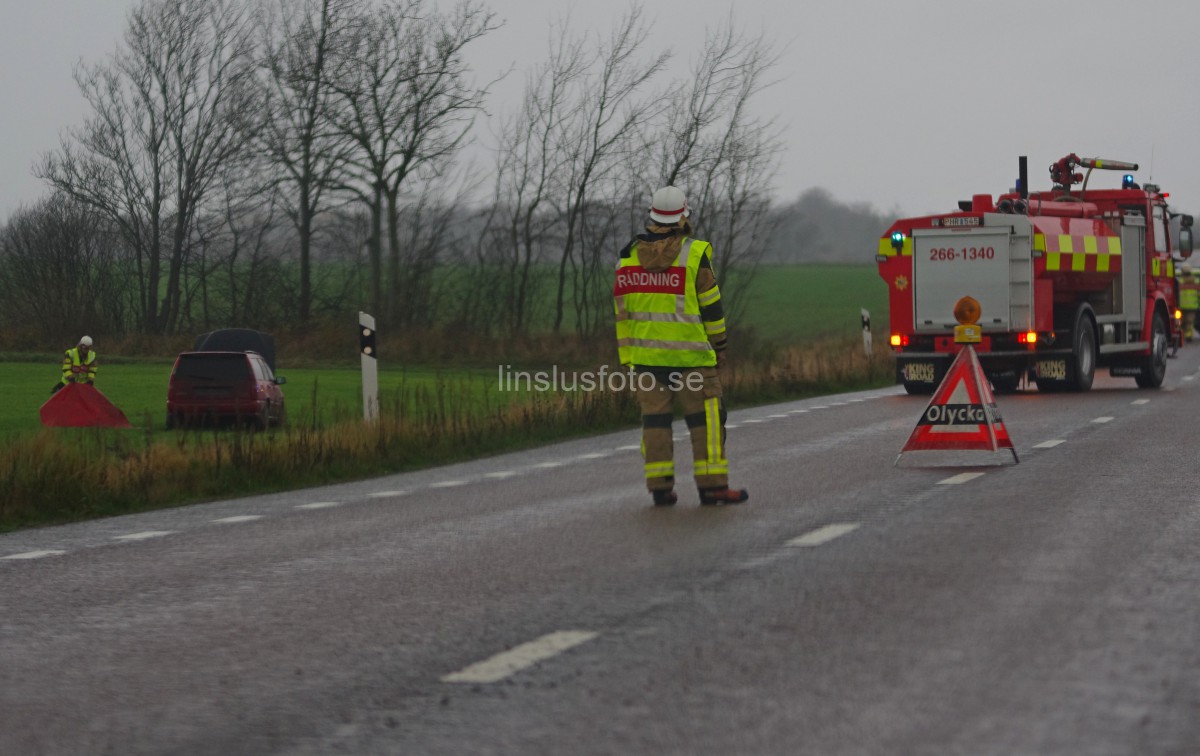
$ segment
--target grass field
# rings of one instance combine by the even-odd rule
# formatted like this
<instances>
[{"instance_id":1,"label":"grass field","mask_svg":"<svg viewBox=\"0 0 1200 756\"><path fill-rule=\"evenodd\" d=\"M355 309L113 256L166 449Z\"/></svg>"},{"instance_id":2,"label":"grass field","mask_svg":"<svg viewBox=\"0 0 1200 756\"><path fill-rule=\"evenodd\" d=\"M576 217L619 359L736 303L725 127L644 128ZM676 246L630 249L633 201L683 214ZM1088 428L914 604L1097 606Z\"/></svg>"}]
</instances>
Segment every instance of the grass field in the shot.
<instances>
[{"instance_id":1,"label":"grass field","mask_svg":"<svg viewBox=\"0 0 1200 756\"><path fill-rule=\"evenodd\" d=\"M832 336L856 335L860 329L860 307L872 312L875 333L886 333L887 291L874 266L808 265L802 266L763 266L745 294L745 308L741 320L732 326L753 329L757 340L781 346L803 345ZM282 356L276 372L289 380L284 387L291 423L311 420L315 408L322 422L361 414L361 376L356 361L343 367L292 368ZM102 350L97 387L127 415L134 427L160 429L164 426L167 385L173 358L165 356L160 362L128 362ZM450 392L460 401L470 401L493 407L511 401L514 395L499 392L495 366L446 370L430 366L402 366L386 360L381 362L380 383L381 400L401 394L412 398ZM0 405L0 440L41 428L37 409L49 398L49 391L58 376L58 357L46 354L35 359L7 354L12 361L0 361L0 384L6 397ZM615 347L610 355L597 355L597 363L615 356Z\"/></svg>"},{"instance_id":2,"label":"grass field","mask_svg":"<svg viewBox=\"0 0 1200 756\"><path fill-rule=\"evenodd\" d=\"M361 371L353 368L291 369L281 366L278 373L288 379L284 387L290 423L306 423L313 419L314 407L321 423L361 415ZM124 413L138 430L164 428L168 380L173 361L154 362L101 365L95 386ZM461 369L446 372L428 369L380 370L379 381L381 402L402 395L411 403L423 397L449 394L452 401L494 406L510 401L513 395L499 392L496 371ZM5 400L0 406L0 440L41 429L38 409L48 398L58 372L57 364L34 362L0 362L0 386L4 386Z\"/></svg>"},{"instance_id":3,"label":"grass field","mask_svg":"<svg viewBox=\"0 0 1200 756\"><path fill-rule=\"evenodd\" d=\"M742 324L752 327L759 338L772 343L793 344L809 343L820 338L860 333L861 328L860 309L866 309L872 314L872 329L877 338L887 330L888 292L874 265L849 265L815 264L799 266L762 266L747 291Z\"/></svg>"}]
</instances>

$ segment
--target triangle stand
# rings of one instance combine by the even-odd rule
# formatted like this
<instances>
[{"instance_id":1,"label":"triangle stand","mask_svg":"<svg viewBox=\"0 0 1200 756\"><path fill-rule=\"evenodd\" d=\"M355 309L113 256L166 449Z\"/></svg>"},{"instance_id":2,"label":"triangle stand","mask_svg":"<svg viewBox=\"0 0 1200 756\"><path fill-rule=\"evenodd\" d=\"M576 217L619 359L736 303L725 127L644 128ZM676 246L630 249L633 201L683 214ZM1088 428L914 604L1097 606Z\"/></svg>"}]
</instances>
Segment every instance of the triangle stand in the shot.
<instances>
[{"instance_id":1,"label":"triangle stand","mask_svg":"<svg viewBox=\"0 0 1200 756\"><path fill-rule=\"evenodd\" d=\"M997 407L994 395L973 347L968 343L958 354L921 416L916 427L894 462L895 467L905 452L925 450L981 450L994 452L1007 448L1011 453L1015 464L1020 462Z\"/></svg>"}]
</instances>

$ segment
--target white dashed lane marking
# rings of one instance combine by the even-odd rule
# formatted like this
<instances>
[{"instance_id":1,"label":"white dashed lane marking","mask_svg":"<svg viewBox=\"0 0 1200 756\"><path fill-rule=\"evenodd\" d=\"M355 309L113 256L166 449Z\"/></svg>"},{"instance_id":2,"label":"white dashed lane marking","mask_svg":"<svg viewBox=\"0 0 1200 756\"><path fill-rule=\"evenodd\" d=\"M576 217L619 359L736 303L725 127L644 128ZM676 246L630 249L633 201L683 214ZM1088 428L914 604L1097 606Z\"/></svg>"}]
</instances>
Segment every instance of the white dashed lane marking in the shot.
<instances>
[{"instance_id":1,"label":"white dashed lane marking","mask_svg":"<svg viewBox=\"0 0 1200 756\"><path fill-rule=\"evenodd\" d=\"M517 472L509 470L501 471L486 473L483 477L497 479L503 479L516 476Z\"/></svg>"},{"instance_id":2,"label":"white dashed lane marking","mask_svg":"<svg viewBox=\"0 0 1200 756\"><path fill-rule=\"evenodd\" d=\"M531 666L595 638L598 633L585 631L559 631L543 636L443 677L442 682L459 683L490 683L497 682Z\"/></svg>"},{"instance_id":3,"label":"white dashed lane marking","mask_svg":"<svg viewBox=\"0 0 1200 756\"><path fill-rule=\"evenodd\" d=\"M326 502L316 502L298 505L295 507L299 509L311 510L328 508L340 506L341 502L328 501Z\"/></svg>"},{"instance_id":4,"label":"white dashed lane marking","mask_svg":"<svg viewBox=\"0 0 1200 756\"><path fill-rule=\"evenodd\" d=\"M165 536L173 533L176 531L143 531L114 537L114 540L135 541L145 540Z\"/></svg>"},{"instance_id":5,"label":"white dashed lane marking","mask_svg":"<svg viewBox=\"0 0 1200 756\"><path fill-rule=\"evenodd\" d=\"M798 547L814 547L828 542L854 531L859 527L859 523L836 523L817 529L787 542L787 546Z\"/></svg>"},{"instance_id":6,"label":"white dashed lane marking","mask_svg":"<svg viewBox=\"0 0 1200 756\"><path fill-rule=\"evenodd\" d=\"M440 481L429 484L429 488L447 488L465 485L469 481L463 480L449 480L445 481Z\"/></svg>"},{"instance_id":7,"label":"white dashed lane marking","mask_svg":"<svg viewBox=\"0 0 1200 756\"><path fill-rule=\"evenodd\" d=\"M1057 439L1053 440L1048 440L1034 445L1032 448L1039 449L1046 449L1055 447L1066 442L1065 440Z\"/></svg>"},{"instance_id":8,"label":"white dashed lane marking","mask_svg":"<svg viewBox=\"0 0 1200 756\"><path fill-rule=\"evenodd\" d=\"M375 492L367 494L367 498L386 498L403 496L409 493L407 490L396 490L394 491L385 491Z\"/></svg>"},{"instance_id":9,"label":"white dashed lane marking","mask_svg":"<svg viewBox=\"0 0 1200 756\"><path fill-rule=\"evenodd\" d=\"M1109 416L1104 416L1100 417L1097 417L1090 422L1097 424L1104 424L1112 421L1116 418Z\"/></svg>"},{"instance_id":10,"label":"white dashed lane marking","mask_svg":"<svg viewBox=\"0 0 1200 756\"><path fill-rule=\"evenodd\" d=\"M0 560L30 560L65 554L65 551L57 550L37 550L0 557Z\"/></svg>"},{"instance_id":11,"label":"white dashed lane marking","mask_svg":"<svg viewBox=\"0 0 1200 756\"><path fill-rule=\"evenodd\" d=\"M212 520L212 522L226 524L247 522L262 519L263 515L242 515L238 516L234 516Z\"/></svg>"},{"instance_id":12,"label":"white dashed lane marking","mask_svg":"<svg viewBox=\"0 0 1200 756\"><path fill-rule=\"evenodd\" d=\"M964 473L942 480L937 483L940 485L956 485L968 482L984 475L984 473L978 472L971 473Z\"/></svg>"},{"instance_id":13,"label":"white dashed lane marking","mask_svg":"<svg viewBox=\"0 0 1200 756\"><path fill-rule=\"evenodd\" d=\"M1146 399L1137 399L1132 402L1133 405L1144 405L1149 403L1151 399Z\"/></svg>"}]
</instances>

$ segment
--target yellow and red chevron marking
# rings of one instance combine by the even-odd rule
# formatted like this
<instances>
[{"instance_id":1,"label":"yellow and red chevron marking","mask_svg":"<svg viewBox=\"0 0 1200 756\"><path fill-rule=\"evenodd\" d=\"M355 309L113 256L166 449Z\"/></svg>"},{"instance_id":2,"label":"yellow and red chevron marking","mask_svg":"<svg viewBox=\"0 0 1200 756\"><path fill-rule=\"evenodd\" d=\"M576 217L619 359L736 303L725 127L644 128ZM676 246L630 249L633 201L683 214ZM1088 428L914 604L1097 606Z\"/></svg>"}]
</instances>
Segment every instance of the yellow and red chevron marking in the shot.
<instances>
[{"instance_id":1,"label":"yellow and red chevron marking","mask_svg":"<svg viewBox=\"0 0 1200 756\"><path fill-rule=\"evenodd\" d=\"M1046 259L1046 270L1051 271L1067 270L1078 272L1090 271L1095 272L1107 272L1119 269L1121 250L1120 238L1115 236L1098 236L1036 233L1034 237L1033 246L1035 251L1044 252Z\"/></svg>"}]
</instances>

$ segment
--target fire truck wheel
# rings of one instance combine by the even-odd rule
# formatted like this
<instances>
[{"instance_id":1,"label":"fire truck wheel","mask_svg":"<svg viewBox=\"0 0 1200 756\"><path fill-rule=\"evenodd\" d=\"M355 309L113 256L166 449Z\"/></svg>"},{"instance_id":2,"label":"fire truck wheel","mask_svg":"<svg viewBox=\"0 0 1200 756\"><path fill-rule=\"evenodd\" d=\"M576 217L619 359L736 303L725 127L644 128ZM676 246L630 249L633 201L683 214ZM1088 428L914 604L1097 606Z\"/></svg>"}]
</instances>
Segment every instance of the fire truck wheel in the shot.
<instances>
[{"instance_id":1,"label":"fire truck wheel","mask_svg":"<svg viewBox=\"0 0 1200 756\"><path fill-rule=\"evenodd\" d=\"M1168 331L1165 316L1160 311L1155 313L1152 326L1151 339L1151 350L1149 355L1145 357L1142 366L1142 373L1136 377L1137 385L1142 388L1159 388L1164 380L1167 367L1167 359Z\"/></svg>"},{"instance_id":2,"label":"fire truck wheel","mask_svg":"<svg viewBox=\"0 0 1200 756\"><path fill-rule=\"evenodd\" d=\"M1092 319L1087 312L1081 310L1077 316L1072 336L1072 367L1069 379L1069 385L1072 390L1081 392L1090 390L1093 383L1096 365L1096 343L1095 332Z\"/></svg>"}]
</instances>

